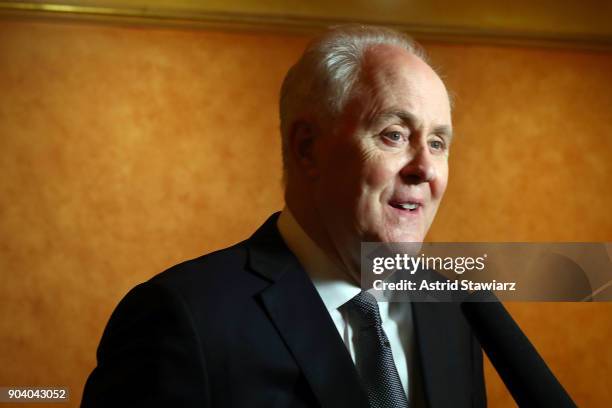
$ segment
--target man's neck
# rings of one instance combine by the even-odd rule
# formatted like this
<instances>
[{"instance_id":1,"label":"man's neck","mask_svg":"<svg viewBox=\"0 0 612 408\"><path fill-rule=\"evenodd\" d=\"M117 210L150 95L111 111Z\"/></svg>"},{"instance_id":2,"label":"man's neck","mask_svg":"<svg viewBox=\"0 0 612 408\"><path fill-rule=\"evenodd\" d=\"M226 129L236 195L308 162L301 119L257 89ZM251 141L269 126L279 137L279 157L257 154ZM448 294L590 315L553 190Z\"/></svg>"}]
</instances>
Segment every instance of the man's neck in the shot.
<instances>
[{"instance_id":1,"label":"man's neck","mask_svg":"<svg viewBox=\"0 0 612 408\"><path fill-rule=\"evenodd\" d=\"M332 256L319 245L315 239L309 235L307 228L304 228L292 211L286 206L282 212L278 220L277 225L280 233L287 245L296 256L313 280L338 280L345 281L353 285L359 285L359 281L345 268L339 260Z\"/></svg>"}]
</instances>

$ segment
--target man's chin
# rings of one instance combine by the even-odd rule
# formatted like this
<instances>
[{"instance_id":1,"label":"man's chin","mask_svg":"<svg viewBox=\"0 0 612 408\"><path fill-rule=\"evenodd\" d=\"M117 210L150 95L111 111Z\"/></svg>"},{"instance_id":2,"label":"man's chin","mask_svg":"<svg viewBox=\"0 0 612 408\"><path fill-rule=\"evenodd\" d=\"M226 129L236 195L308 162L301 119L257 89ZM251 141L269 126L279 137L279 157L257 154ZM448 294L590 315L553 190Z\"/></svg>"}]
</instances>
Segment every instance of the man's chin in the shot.
<instances>
[{"instance_id":1,"label":"man's chin","mask_svg":"<svg viewBox=\"0 0 612 408\"><path fill-rule=\"evenodd\" d=\"M382 242L407 243L415 243L415 242L419 243L423 242L424 238L424 234L414 231L407 232L403 230L401 231L396 231L386 234Z\"/></svg>"},{"instance_id":2,"label":"man's chin","mask_svg":"<svg viewBox=\"0 0 612 408\"><path fill-rule=\"evenodd\" d=\"M422 243L424 239L425 235L424 233L419 231L421 229L413 228L399 228L395 227L393 228L383 229L381 230L371 229L369 233L362 231L361 236L361 242L399 243L405 242L410 243Z\"/></svg>"}]
</instances>

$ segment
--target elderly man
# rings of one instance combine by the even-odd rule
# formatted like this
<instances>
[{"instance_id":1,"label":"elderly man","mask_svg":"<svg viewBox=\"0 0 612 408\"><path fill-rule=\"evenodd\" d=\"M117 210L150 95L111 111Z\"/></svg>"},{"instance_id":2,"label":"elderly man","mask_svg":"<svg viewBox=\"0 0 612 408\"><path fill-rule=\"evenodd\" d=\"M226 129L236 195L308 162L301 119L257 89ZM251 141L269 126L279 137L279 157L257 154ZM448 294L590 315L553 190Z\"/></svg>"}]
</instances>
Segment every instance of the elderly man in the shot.
<instances>
[{"instance_id":1,"label":"elderly man","mask_svg":"<svg viewBox=\"0 0 612 408\"><path fill-rule=\"evenodd\" d=\"M449 98L443 82L425 61L423 53L408 38L392 30L374 27L350 26L332 29L311 43L299 61L291 68L282 86L280 108L286 188L286 206L282 213L273 215L252 237L234 246L176 266L133 289L119 304L108 324L98 350L98 365L86 383L82 406L297 407L480 407L486 405L480 348L455 304L378 303L359 287L361 241L398 242L423 240L435 215L447 184L449 148L452 138Z\"/></svg>"}]
</instances>

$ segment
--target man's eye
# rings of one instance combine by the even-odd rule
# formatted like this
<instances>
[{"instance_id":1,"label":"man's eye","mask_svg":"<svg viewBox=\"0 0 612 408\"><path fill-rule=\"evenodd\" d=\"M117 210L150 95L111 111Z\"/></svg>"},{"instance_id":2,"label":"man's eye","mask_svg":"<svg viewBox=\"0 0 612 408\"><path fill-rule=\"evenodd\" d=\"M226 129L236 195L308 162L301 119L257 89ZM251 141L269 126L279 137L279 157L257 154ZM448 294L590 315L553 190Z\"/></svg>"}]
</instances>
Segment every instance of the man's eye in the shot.
<instances>
[{"instance_id":1,"label":"man's eye","mask_svg":"<svg viewBox=\"0 0 612 408\"><path fill-rule=\"evenodd\" d=\"M397 131L391 131L383 134L384 137L390 141L396 143L400 142L403 140L403 136L401 132Z\"/></svg>"},{"instance_id":2,"label":"man's eye","mask_svg":"<svg viewBox=\"0 0 612 408\"><path fill-rule=\"evenodd\" d=\"M442 151L440 150L444 150L445 146L444 142L443 142L439 140L431 140L429 143L430 147L435 150Z\"/></svg>"}]
</instances>

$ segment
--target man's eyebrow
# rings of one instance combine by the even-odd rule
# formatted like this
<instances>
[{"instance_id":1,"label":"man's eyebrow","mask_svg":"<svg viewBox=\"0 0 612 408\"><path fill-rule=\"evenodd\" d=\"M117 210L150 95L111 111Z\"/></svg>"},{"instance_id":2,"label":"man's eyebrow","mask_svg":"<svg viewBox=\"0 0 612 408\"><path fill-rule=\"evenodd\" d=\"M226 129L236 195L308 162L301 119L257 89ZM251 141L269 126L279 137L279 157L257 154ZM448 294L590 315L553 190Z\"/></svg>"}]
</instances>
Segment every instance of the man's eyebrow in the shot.
<instances>
[{"instance_id":1,"label":"man's eyebrow","mask_svg":"<svg viewBox=\"0 0 612 408\"><path fill-rule=\"evenodd\" d=\"M417 128L422 122L413 114L407 111L403 110L388 110L379 113L374 116L371 122L374 123L384 120L393 118L397 118L406 124L412 127Z\"/></svg>"},{"instance_id":2,"label":"man's eyebrow","mask_svg":"<svg viewBox=\"0 0 612 408\"><path fill-rule=\"evenodd\" d=\"M451 127L447 125L445 125L435 126L432 133L441 135L446 136L449 140L453 138L453 131Z\"/></svg>"},{"instance_id":3,"label":"man's eyebrow","mask_svg":"<svg viewBox=\"0 0 612 408\"><path fill-rule=\"evenodd\" d=\"M419 128L421 125L421 120L417 118L417 116L407 111L403 110L388 110L375 115L370 123L375 123L382 120L393 118L398 118L407 125L413 128ZM440 126L435 126L432 133L436 134L440 134L445 136L451 139L453 135L452 127L448 125L438 125Z\"/></svg>"}]
</instances>

